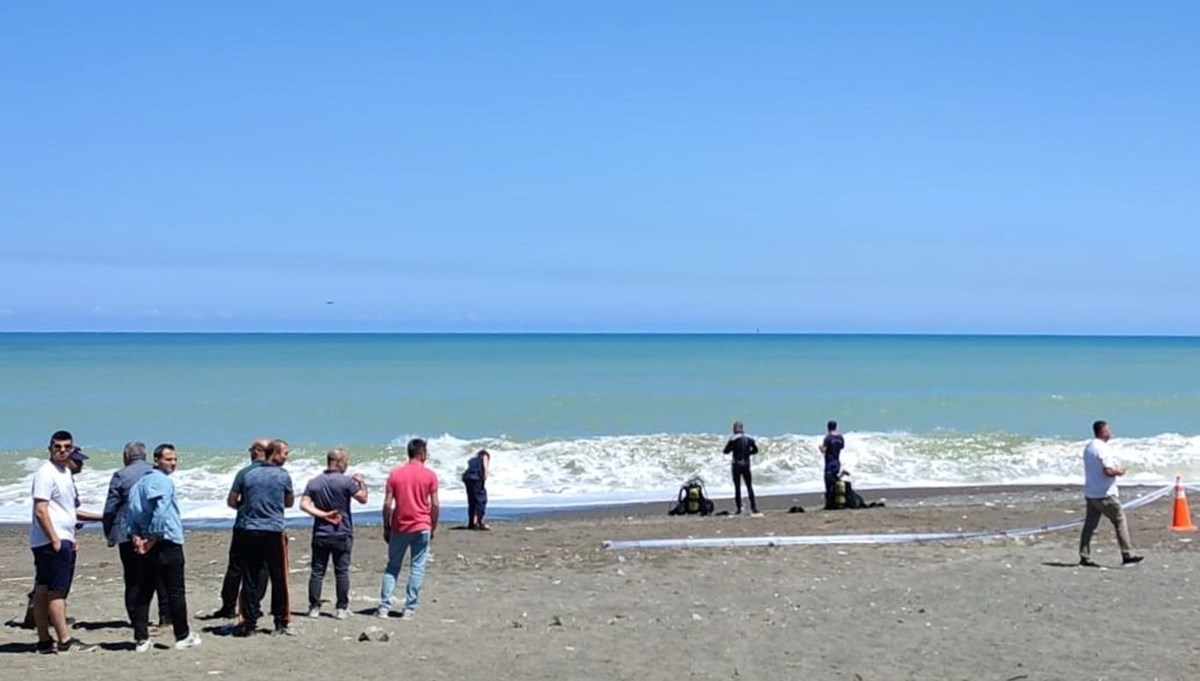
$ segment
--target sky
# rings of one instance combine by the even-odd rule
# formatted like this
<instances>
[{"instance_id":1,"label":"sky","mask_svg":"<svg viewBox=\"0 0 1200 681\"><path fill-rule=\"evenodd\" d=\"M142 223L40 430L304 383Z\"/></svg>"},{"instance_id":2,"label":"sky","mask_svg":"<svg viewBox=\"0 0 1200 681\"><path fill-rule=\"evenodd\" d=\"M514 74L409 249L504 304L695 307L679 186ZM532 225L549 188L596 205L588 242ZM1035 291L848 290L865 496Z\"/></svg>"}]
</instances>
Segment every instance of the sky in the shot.
<instances>
[{"instance_id":1,"label":"sky","mask_svg":"<svg viewBox=\"0 0 1200 681\"><path fill-rule=\"evenodd\" d=\"M1200 33L1200 2L559 2L260 2L0 3L0 83L0 331L556 331L1200 334Z\"/></svg>"}]
</instances>

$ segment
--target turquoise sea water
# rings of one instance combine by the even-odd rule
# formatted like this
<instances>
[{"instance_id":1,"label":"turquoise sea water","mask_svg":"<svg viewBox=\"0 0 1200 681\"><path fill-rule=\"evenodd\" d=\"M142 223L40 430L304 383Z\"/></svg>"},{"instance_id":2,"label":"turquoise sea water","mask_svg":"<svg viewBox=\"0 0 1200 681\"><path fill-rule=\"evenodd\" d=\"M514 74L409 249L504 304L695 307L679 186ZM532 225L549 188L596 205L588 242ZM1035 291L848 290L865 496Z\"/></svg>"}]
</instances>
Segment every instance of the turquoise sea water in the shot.
<instances>
[{"instance_id":1,"label":"turquoise sea water","mask_svg":"<svg viewBox=\"0 0 1200 681\"><path fill-rule=\"evenodd\" d=\"M249 440L261 436L284 437L296 451L290 466L298 486L321 467L321 454L336 443L350 446L356 467L380 482L410 435L430 438L433 465L451 490L468 455L481 446L494 452L495 472L490 488L500 503L574 504L604 499L665 498L688 475L702 473L718 493L728 486L720 448L732 419L741 418L764 445L755 480L766 490L804 490L821 486L817 447L826 419L837 418L849 434L845 459L862 484L888 485L1060 481L1078 479L1078 453L1096 417L1112 421L1118 451L1138 479L1157 480L1200 470L1200 338L572 335L0 334L0 518L27 518L27 475L44 455L46 437L57 428L69 428L92 458L78 483L85 499L99 500L125 440L173 441L185 455L178 480L192 517L223 516L220 500Z\"/></svg>"}]
</instances>

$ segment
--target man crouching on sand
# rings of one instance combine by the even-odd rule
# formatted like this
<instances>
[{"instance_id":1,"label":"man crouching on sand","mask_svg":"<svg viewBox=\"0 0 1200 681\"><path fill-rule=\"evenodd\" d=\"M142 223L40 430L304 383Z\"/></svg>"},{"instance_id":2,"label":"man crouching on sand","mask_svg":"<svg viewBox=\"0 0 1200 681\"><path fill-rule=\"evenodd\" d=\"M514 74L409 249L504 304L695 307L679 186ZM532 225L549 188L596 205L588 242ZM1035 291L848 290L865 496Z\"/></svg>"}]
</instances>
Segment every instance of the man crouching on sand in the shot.
<instances>
[{"instance_id":1,"label":"man crouching on sand","mask_svg":"<svg viewBox=\"0 0 1200 681\"><path fill-rule=\"evenodd\" d=\"M1115 527L1124 565L1137 564L1143 560L1142 556L1134 555L1125 517L1118 494L1117 478L1126 474L1126 469L1115 462L1108 448L1111 433L1108 423L1100 419L1093 424L1094 439L1089 442L1084 451L1086 517L1081 534L1079 554L1081 567L1099 567L1091 558L1090 542L1102 516L1107 517Z\"/></svg>"}]
</instances>

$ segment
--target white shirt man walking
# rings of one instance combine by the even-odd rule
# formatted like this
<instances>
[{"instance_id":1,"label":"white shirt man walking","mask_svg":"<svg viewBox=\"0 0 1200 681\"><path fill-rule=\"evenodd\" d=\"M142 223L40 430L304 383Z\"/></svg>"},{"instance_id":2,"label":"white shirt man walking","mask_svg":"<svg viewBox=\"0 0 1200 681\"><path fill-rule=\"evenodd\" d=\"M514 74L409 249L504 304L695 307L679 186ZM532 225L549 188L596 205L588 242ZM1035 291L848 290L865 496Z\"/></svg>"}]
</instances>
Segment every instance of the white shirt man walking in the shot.
<instances>
[{"instance_id":1,"label":"white shirt man walking","mask_svg":"<svg viewBox=\"0 0 1200 681\"><path fill-rule=\"evenodd\" d=\"M1091 560L1091 539L1099 524L1101 516L1107 517L1116 529L1123 565L1132 565L1142 561L1144 557L1133 554L1125 516L1119 498L1117 478L1124 475L1127 471L1113 459L1107 444L1112 435L1108 423L1100 419L1093 424L1094 439L1086 446L1083 457L1085 473L1084 495L1086 504L1086 514L1080 541L1080 566L1098 567L1097 563Z\"/></svg>"}]
</instances>

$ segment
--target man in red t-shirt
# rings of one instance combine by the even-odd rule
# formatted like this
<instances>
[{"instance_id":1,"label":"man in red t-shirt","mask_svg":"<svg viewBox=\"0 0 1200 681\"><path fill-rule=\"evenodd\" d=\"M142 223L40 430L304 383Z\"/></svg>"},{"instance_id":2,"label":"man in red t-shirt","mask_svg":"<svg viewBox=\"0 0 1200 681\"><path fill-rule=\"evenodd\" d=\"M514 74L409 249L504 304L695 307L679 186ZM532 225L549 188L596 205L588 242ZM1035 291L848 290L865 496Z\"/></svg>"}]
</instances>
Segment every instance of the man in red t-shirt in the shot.
<instances>
[{"instance_id":1,"label":"man in red t-shirt","mask_svg":"<svg viewBox=\"0 0 1200 681\"><path fill-rule=\"evenodd\" d=\"M437 527L439 511L438 480L435 473L424 465L428 455L426 441L414 438L407 444L408 462L395 468L390 474L386 483L382 514L384 539L388 546L388 561L382 580L378 617L388 618L397 581L405 554L410 551L410 567L403 617L412 618L418 604L430 542Z\"/></svg>"}]
</instances>

